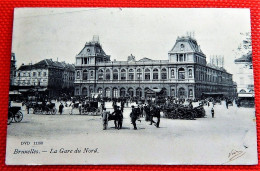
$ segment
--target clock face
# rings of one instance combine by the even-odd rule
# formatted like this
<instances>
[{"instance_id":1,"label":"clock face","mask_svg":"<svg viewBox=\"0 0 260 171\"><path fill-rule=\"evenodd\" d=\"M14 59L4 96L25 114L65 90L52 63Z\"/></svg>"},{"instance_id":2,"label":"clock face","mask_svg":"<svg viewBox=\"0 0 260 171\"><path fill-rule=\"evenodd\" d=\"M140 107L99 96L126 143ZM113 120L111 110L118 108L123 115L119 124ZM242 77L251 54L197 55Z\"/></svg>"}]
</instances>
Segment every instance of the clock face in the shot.
<instances>
[{"instance_id":1,"label":"clock face","mask_svg":"<svg viewBox=\"0 0 260 171\"><path fill-rule=\"evenodd\" d=\"M87 49L87 52L90 52L90 49Z\"/></svg>"}]
</instances>

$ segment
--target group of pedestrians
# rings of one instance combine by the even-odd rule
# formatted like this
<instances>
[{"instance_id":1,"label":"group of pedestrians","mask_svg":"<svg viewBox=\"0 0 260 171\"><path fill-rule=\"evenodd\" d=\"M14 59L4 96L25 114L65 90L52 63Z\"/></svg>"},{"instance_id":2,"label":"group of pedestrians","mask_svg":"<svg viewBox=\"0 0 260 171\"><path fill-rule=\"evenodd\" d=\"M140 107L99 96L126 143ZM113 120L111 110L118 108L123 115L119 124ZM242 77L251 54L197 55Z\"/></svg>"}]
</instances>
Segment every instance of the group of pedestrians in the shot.
<instances>
[{"instance_id":1,"label":"group of pedestrians","mask_svg":"<svg viewBox=\"0 0 260 171\"><path fill-rule=\"evenodd\" d=\"M160 107L155 105L147 105L145 104L144 106L140 106L138 105L136 109L134 106L132 106L132 110L130 114L131 122L133 124L134 128L134 130L137 130L136 121L140 121L141 123L140 117L145 117L145 121L150 122L150 125L154 124L157 128L159 128L160 120ZM153 117L155 117L157 118L157 122L156 123L153 119Z\"/></svg>"}]
</instances>

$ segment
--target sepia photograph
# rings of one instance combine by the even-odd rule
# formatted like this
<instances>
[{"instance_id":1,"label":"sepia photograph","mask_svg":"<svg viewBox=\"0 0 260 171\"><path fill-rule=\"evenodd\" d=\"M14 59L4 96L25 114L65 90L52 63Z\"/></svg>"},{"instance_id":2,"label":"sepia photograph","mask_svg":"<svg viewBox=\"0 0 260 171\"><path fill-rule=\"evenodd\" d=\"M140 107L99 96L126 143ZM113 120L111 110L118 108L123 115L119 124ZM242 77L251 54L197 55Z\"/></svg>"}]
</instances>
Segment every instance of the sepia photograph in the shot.
<instances>
[{"instance_id":1,"label":"sepia photograph","mask_svg":"<svg viewBox=\"0 0 260 171\"><path fill-rule=\"evenodd\" d=\"M15 8L14 12L10 74L9 105L7 126L6 165L149 165L258 165L253 65L252 60L250 9L220 8Z\"/></svg>"}]
</instances>

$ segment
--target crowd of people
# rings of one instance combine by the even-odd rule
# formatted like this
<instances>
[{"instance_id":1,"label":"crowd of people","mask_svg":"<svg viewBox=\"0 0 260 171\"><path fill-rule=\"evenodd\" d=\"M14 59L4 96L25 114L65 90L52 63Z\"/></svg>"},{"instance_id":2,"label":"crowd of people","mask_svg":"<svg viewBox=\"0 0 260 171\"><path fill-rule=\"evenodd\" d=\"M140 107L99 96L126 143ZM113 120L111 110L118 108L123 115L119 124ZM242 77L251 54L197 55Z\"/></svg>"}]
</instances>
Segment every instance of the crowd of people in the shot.
<instances>
[{"instance_id":1,"label":"crowd of people","mask_svg":"<svg viewBox=\"0 0 260 171\"><path fill-rule=\"evenodd\" d=\"M26 107L28 115L30 112L30 108L35 108L40 106L42 110L50 110L51 108L56 109L56 107L59 114L62 115L64 112L64 108L69 108L69 114L82 114L83 111L89 111L90 107L90 102L94 101L98 104L99 101L100 106L94 106L100 109L100 114L102 117L107 114L107 120L113 120L117 119L117 123L116 128L120 129L122 128L124 108L127 107L131 107L130 117L133 128L135 131L137 128L137 121L141 122L141 118L142 118L151 125L155 125L158 129L160 126L160 120L161 116L160 112L164 110L165 106L168 106L172 104L186 105L188 108L193 109L193 102L197 102L201 105L209 105L210 101L212 104L211 113L213 119L215 114L214 107L215 103L221 103L221 101L226 101L226 107L228 110L229 104L232 104L234 99L226 98L207 98L202 100L196 99L180 99L172 97L148 99L141 100L127 99L123 98L113 99L92 99L85 97L77 98L65 99L44 99L41 101L37 101L33 103L32 101L26 101L23 103ZM112 107L114 111L108 114L108 113L105 107L106 102L112 102ZM132 105L134 103L137 105ZM156 119L154 122L154 117ZM58 106L55 106L56 103ZM106 128L104 125L104 129Z\"/></svg>"}]
</instances>

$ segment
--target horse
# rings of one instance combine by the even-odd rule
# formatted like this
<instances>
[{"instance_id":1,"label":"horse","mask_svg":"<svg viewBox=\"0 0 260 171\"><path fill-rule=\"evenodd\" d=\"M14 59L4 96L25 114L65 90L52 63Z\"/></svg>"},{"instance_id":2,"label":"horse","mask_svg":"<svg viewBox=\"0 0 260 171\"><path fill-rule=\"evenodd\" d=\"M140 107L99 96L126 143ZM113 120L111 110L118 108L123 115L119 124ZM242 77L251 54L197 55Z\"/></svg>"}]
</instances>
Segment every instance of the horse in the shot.
<instances>
[{"instance_id":1,"label":"horse","mask_svg":"<svg viewBox=\"0 0 260 171\"><path fill-rule=\"evenodd\" d=\"M120 112L115 111L117 112L113 112L111 115L109 112L104 111L102 114L103 130L106 130L108 125L108 121L113 120L114 120L115 128L115 129L119 129L118 130L122 128L123 116L120 110L118 111Z\"/></svg>"}]
</instances>

